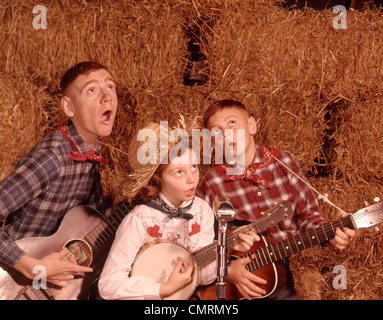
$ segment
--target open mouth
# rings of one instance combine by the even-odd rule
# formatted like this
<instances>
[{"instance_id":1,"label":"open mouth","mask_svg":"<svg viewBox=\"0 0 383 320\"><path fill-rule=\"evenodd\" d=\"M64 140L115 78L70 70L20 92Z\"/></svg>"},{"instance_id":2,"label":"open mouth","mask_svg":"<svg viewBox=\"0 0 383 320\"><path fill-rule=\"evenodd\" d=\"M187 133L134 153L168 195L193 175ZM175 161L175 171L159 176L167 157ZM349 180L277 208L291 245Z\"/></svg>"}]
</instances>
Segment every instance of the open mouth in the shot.
<instances>
[{"instance_id":1,"label":"open mouth","mask_svg":"<svg viewBox=\"0 0 383 320\"><path fill-rule=\"evenodd\" d=\"M196 190L196 188L192 188L192 189L187 190L186 194L189 196L194 195Z\"/></svg>"},{"instance_id":2,"label":"open mouth","mask_svg":"<svg viewBox=\"0 0 383 320\"><path fill-rule=\"evenodd\" d=\"M106 122L110 122L111 120L112 114L112 110L108 110L104 112L101 117L102 121Z\"/></svg>"}]
</instances>

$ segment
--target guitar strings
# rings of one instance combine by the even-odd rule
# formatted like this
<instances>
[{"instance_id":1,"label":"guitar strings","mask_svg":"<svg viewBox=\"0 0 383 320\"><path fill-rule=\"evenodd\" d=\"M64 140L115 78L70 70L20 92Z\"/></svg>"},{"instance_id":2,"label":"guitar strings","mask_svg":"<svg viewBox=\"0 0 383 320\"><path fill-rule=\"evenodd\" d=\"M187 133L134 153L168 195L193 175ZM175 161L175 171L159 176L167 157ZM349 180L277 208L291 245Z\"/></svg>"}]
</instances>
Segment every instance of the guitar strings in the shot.
<instances>
[{"instance_id":1,"label":"guitar strings","mask_svg":"<svg viewBox=\"0 0 383 320\"><path fill-rule=\"evenodd\" d=\"M343 227L344 222L351 221L349 215L340 219L322 226L322 229L315 228L307 232L293 236L284 240L267 245L266 246L245 254L241 257L251 257L252 261L245 267L250 271L258 269L281 259L285 257L289 256L288 251L292 254L296 253L300 251L298 244L303 246L304 250L308 248L321 243L326 239L330 232L334 234L337 227ZM293 249L295 245L297 250ZM297 242L297 239L302 240ZM315 234L314 238L311 237Z\"/></svg>"},{"instance_id":2,"label":"guitar strings","mask_svg":"<svg viewBox=\"0 0 383 320\"><path fill-rule=\"evenodd\" d=\"M108 215L104 221L96 226L85 238L95 247L100 248L114 233L116 231L119 224L129 211L129 208L126 207L126 202L121 202L117 208L109 215ZM122 210L125 209L125 211Z\"/></svg>"},{"instance_id":3,"label":"guitar strings","mask_svg":"<svg viewBox=\"0 0 383 320\"><path fill-rule=\"evenodd\" d=\"M336 205L330 200L329 201L328 195L323 195L306 181L289 168L281 161L273 155L271 156L280 164L307 186L314 192L318 195L318 200L322 200L339 211L340 213L345 215L349 215L349 213L345 212L343 209ZM197 259L201 256L206 256L211 249L211 246L206 247L202 250L198 250L193 254ZM365 217L378 210L378 209L367 212L358 212L353 215L354 217L358 216L359 219ZM99 143L124 154L127 155L129 154L125 152L108 144L99 141ZM325 229L333 228L332 224L330 223L321 227ZM277 246L284 241L280 241L282 242L276 243ZM374 205L378 207L380 205ZM257 254L254 251L253 254ZM212 245L215 245L214 242ZM340 221L335 222L341 222ZM291 237L294 238L296 237ZM286 239L287 240L290 238Z\"/></svg>"}]
</instances>

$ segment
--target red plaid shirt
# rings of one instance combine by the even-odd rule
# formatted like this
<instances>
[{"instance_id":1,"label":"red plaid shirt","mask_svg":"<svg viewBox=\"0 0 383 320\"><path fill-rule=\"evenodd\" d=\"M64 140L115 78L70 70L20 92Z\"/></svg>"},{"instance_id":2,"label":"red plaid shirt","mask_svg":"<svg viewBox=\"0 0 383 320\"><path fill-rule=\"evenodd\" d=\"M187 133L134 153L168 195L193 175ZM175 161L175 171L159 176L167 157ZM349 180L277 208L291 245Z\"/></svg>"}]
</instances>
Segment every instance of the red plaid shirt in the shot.
<instances>
[{"instance_id":1,"label":"red plaid shirt","mask_svg":"<svg viewBox=\"0 0 383 320\"><path fill-rule=\"evenodd\" d=\"M268 210L281 200L286 200L291 204L293 212L292 218L283 221L283 225L279 224L277 226L269 228L269 232L277 242L295 235L297 231L303 232L318 225L328 223L323 217L319 210L318 202L312 190L305 184L273 158L271 153L294 172L307 181L307 179L293 156L288 151L283 151L257 144L256 147L256 153L252 164L253 168L251 173L246 174L239 179L230 181L230 177L226 176L226 169L228 165L217 165L206 174L200 183L197 195L204 199L212 206L215 195L220 192L225 193L231 201L236 211L236 219L252 222L257 220ZM234 229L240 225L239 221L235 221L229 224L229 229ZM251 175L255 175L252 179Z\"/></svg>"}]
</instances>

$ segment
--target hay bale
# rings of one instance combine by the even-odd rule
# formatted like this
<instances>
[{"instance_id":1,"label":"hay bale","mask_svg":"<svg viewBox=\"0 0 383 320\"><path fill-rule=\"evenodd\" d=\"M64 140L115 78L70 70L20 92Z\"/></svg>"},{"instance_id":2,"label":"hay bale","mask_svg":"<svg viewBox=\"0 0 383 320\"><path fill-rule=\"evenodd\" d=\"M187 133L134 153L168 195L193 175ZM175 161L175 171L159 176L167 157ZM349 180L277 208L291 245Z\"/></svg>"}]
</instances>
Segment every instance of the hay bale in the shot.
<instances>
[{"instance_id":1,"label":"hay bale","mask_svg":"<svg viewBox=\"0 0 383 320\"><path fill-rule=\"evenodd\" d=\"M380 274L383 268L380 262L382 255L381 244L383 240L382 224L375 227L357 230L356 236L344 251L340 251L331 247L315 246L291 257L291 263L294 276L298 283L297 290L303 296L308 299L317 299L317 293L310 294L310 282L303 279L302 273L308 267L313 268L312 273L318 272L322 275L324 283L322 290L322 299L382 299ZM379 181L374 181L374 186L367 184L356 186L349 181L329 178L323 178L312 182L313 186L322 193L328 195L329 199L348 213L354 213L363 208L374 203L374 198L383 199L382 185ZM347 289L335 289L332 284L336 275L333 271L337 265L345 266L347 274ZM340 218L340 213L334 208L321 202L321 207L324 214L330 222Z\"/></svg>"},{"instance_id":2,"label":"hay bale","mask_svg":"<svg viewBox=\"0 0 383 320\"><path fill-rule=\"evenodd\" d=\"M95 60L106 65L114 76L117 82L119 102L119 110L112 136L102 140L108 147L103 144L101 152L110 160L103 176L107 193L118 193L119 179L127 169L125 154L131 136L137 127L141 127L148 121L167 120L168 102L159 97L174 95L169 90L177 85L186 63L185 59L188 40L184 32L184 22L183 11L189 9L191 5L173 1L149 1L134 3L130 1L104 1L102 5L94 2L86 2L60 1L47 4L47 29L34 29L32 23L33 17L32 10L36 4L31 0L22 2L4 1L0 4L0 12L3 35L3 49L0 54L0 64L4 73L4 82L16 75L18 83L13 93L16 100L29 97L28 105L22 101L23 108L28 108L30 101L30 113L19 114L17 118L20 127L26 128L30 126L39 133L39 137L58 126L64 119L59 104L60 97L59 82L64 72L71 66L80 61ZM9 157L4 156L5 151L0 151L0 159L14 163L29 148L19 148L20 152ZM8 142L9 148L16 149L20 139L9 139L9 133L3 136ZM25 142L30 149L38 139L31 139ZM43 109L45 118L40 120L39 113ZM27 92L19 89L22 84ZM3 126L5 132L10 127ZM8 169L2 176L8 174Z\"/></svg>"},{"instance_id":3,"label":"hay bale","mask_svg":"<svg viewBox=\"0 0 383 320\"><path fill-rule=\"evenodd\" d=\"M151 121L176 121L178 112L197 117L213 99L230 98L244 102L259 122L257 138L260 142L293 152L304 171L309 174L311 184L347 212L355 212L376 197L382 198L382 113L381 108L383 83L381 30L383 22L380 11L347 12L347 30L335 30L332 25L334 15L331 11L289 10L276 5L282 1L267 0L225 1L180 0L110 1L57 1L47 4L47 30L37 30L32 27L34 0L2 0L0 4L0 20L2 48L0 52L0 99L1 107L0 142L5 147L0 149L0 178L4 178L12 169L18 159L34 145L36 141L63 121L63 114L60 109L59 79L69 67L82 60L96 60L108 66L116 79L119 102L119 110L112 136L101 139L101 154L110 161L100 169L105 191L119 202L129 169L126 152L134 131ZM380 269L382 234L374 228L360 231L352 244L343 252L316 246L291 258L301 297L309 299L381 299ZM188 47L191 32L195 32L193 39L199 44L205 67L202 71L208 80L203 85L188 87L183 85L183 77L192 59ZM348 289L343 291L332 289L333 267L344 263L348 272ZM325 204L322 211L330 221L339 217L337 211ZM303 287L311 278L317 284L313 293Z\"/></svg>"},{"instance_id":4,"label":"hay bale","mask_svg":"<svg viewBox=\"0 0 383 320\"><path fill-rule=\"evenodd\" d=\"M304 266L299 271L292 270L294 273L294 285L297 292L300 300L322 300L323 289L324 285L324 279L321 273L317 269L316 267Z\"/></svg>"},{"instance_id":5,"label":"hay bale","mask_svg":"<svg viewBox=\"0 0 383 320\"><path fill-rule=\"evenodd\" d=\"M226 6L220 8L219 13L213 12L216 19L213 29L206 29L204 53L209 61L210 85L213 93L230 91L225 95L238 96L263 120L259 140L293 152L306 171L316 171L315 166L321 163L329 163L334 159L326 159L326 153L322 150L329 127L334 124L333 113L328 106L341 97L354 101L359 100L361 92L370 92L369 102L373 102L382 90L382 57L376 57L376 50L381 51L382 44L377 31L383 24L377 11L367 11L363 13L348 13L347 18L348 26L347 30L334 30L332 23L334 16L330 10L320 12L312 10L298 11L291 11L256 2L231 2ZM345 161L339 156L339 162Z\"/></svg>"},{"instance_id":6,"label":"hay bale","mask_svg":"<svg viewBox=\"0 0 383 320\"><path fill-rule=\"evenodd\" d=\"M333 135L334 143L334 157L332 163L335 176L344 177L351 181L355 181L355 183L371 181L373 179L381 180L383 177L383 162L382 158L383 150L383 121L382 100L372 97L368 100L360 99L354 102L346 103L338 109L337 123L333 123L336 128Z\"/></svg>"},{"instance_id":7,"label":"hay bale","mask_svg":"<svg viewBox=\"0 0 383 320\"><path fill-rule=\"evenodd\" d=\"M44 107L51 103L52 97L46 92L44 87L37 87L26 78L0 76L0 103L1 107L0 128L0 144L2 147L0 151L0 180L4 179L13 169L20 157L27 153L42 136L44 132L48 127L49 120L52 115L52 110L48 110Z\"/></svg>"}]
</instances>

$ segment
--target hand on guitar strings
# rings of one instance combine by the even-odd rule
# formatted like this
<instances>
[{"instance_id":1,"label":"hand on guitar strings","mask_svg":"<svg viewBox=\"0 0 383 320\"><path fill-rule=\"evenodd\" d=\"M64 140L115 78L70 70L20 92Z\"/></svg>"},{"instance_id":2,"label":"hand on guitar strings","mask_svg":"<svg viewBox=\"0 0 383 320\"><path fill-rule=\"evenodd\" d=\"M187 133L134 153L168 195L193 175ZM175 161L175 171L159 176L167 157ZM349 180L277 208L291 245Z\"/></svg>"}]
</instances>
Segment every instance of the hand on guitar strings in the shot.
<instances>
[{"instance_id":1,"label":"hand on guitar strings","mask_svg":"<svg viewBox=\"0 0 383 320\"><path fill-rule=\"evenodd\" d=\"M239 233L239 238L243 241L241 242L232 248L236 251L239 251L244 252L249 250L253 245L254 241L259 241L260 239L260 237L255 233L251 231L248 233Z\"/></svg>"},{"instance_id":2,"label":"hand on guitar strings","mask_svg":"<svg viewBox=\"0 0 383 320\"><path fill-rule=\"evenodd\" d=\"M349 243L353 238L355 235L355 230L352 230L348 228L344 228L342 231L340 228L337 228L335 233L335 237L329 241L333 246L340 250L342 250L346 248Z\"/></svg>"},{"instance_id":3,"label":"hand on guitar strings","mask_svg":"<svg viewBox=\"0 0 383 320\"><path fill-rule=\"evenodd\" d=\"M164 283L162 283L160 289L160 293L159 291L161 297L166 297L174 293L180 289L184 287L190 283L192 279L192 273L194 269L194 265L193 260L190 255L187 262L184 258L178 257L172 262L173 270L170 275L168 280Z\"/></svg>"},{"instance_id":4,"label":"hand on guitar strings","mask_svg":"<svg viewBox=\"0 0 383 320\"><path fill-rule=\"evenodd\" d=\"M250 272L244 266L252 261L251 260L255 257L251 256L252 257L239 258L230 262L230 269L229 276L228 280L235 285L238 290L244 298L250 300L254 297L260 297L268 293L263 289L256 285L258 284L267 284L266 280L261 278Z\"/></svg>"},{"instance_id":5,"label":"hand on guitar strings","mask_svg":"<svg viewBox=\"0 0 383 320\"><path fill-rule=\"evenodd\" d=\"M235 285L244 298L252 300L252 297L260 297L266 294L266 291L256 285L257 284L267 284L266 280L263 279L246 270L245 265L251 262L254 257L249 257L245 258L240 258L233 260L230 264L228 280ZM260 237L255 233L251 231L248 233L239 233L239 237L242 241L237 245L232 248L236 251L240 251L244 252L249 250L253 245L255 241L260 241ZM242 226L238 230L245 228L247 226Z\"/></svg>"},{"instance_id":6,"label":"hand on guitar strings","mask_svg":"<svg viewBox=\"0 0 383 320\"><path fill-rule=\"evenodd\" d=\"M329 243L339 250L344 250L356 234L355 230L350 229L345 227L346 228L340 229L341 228L336 228L335 232L335 236L333 239L329 240ZM348 215L345 213L340 216L344 217Z\"/></svg>"},{"instance_id":7,"label":"hand on guitar strings","mask_svg":"<svg viewBox=\"0 0 383 320\"><path fill-rule=\"evenodd\" d=\"M87 272L93 272L92 268L81 266L76 263L72 257L68 260L67 256L68 252L67 248L64 248L58 252L55 252L41 259L36 259L28 255L24 255L15 266L15 269L24 274L27 278L32 279L37 275L33 272L33 268L38 265L45 266L46 270L47 282L60 287L64 287L67 286L69 281L73 279L75 275L80 273Z\"/></svg>"}]
</instances>

